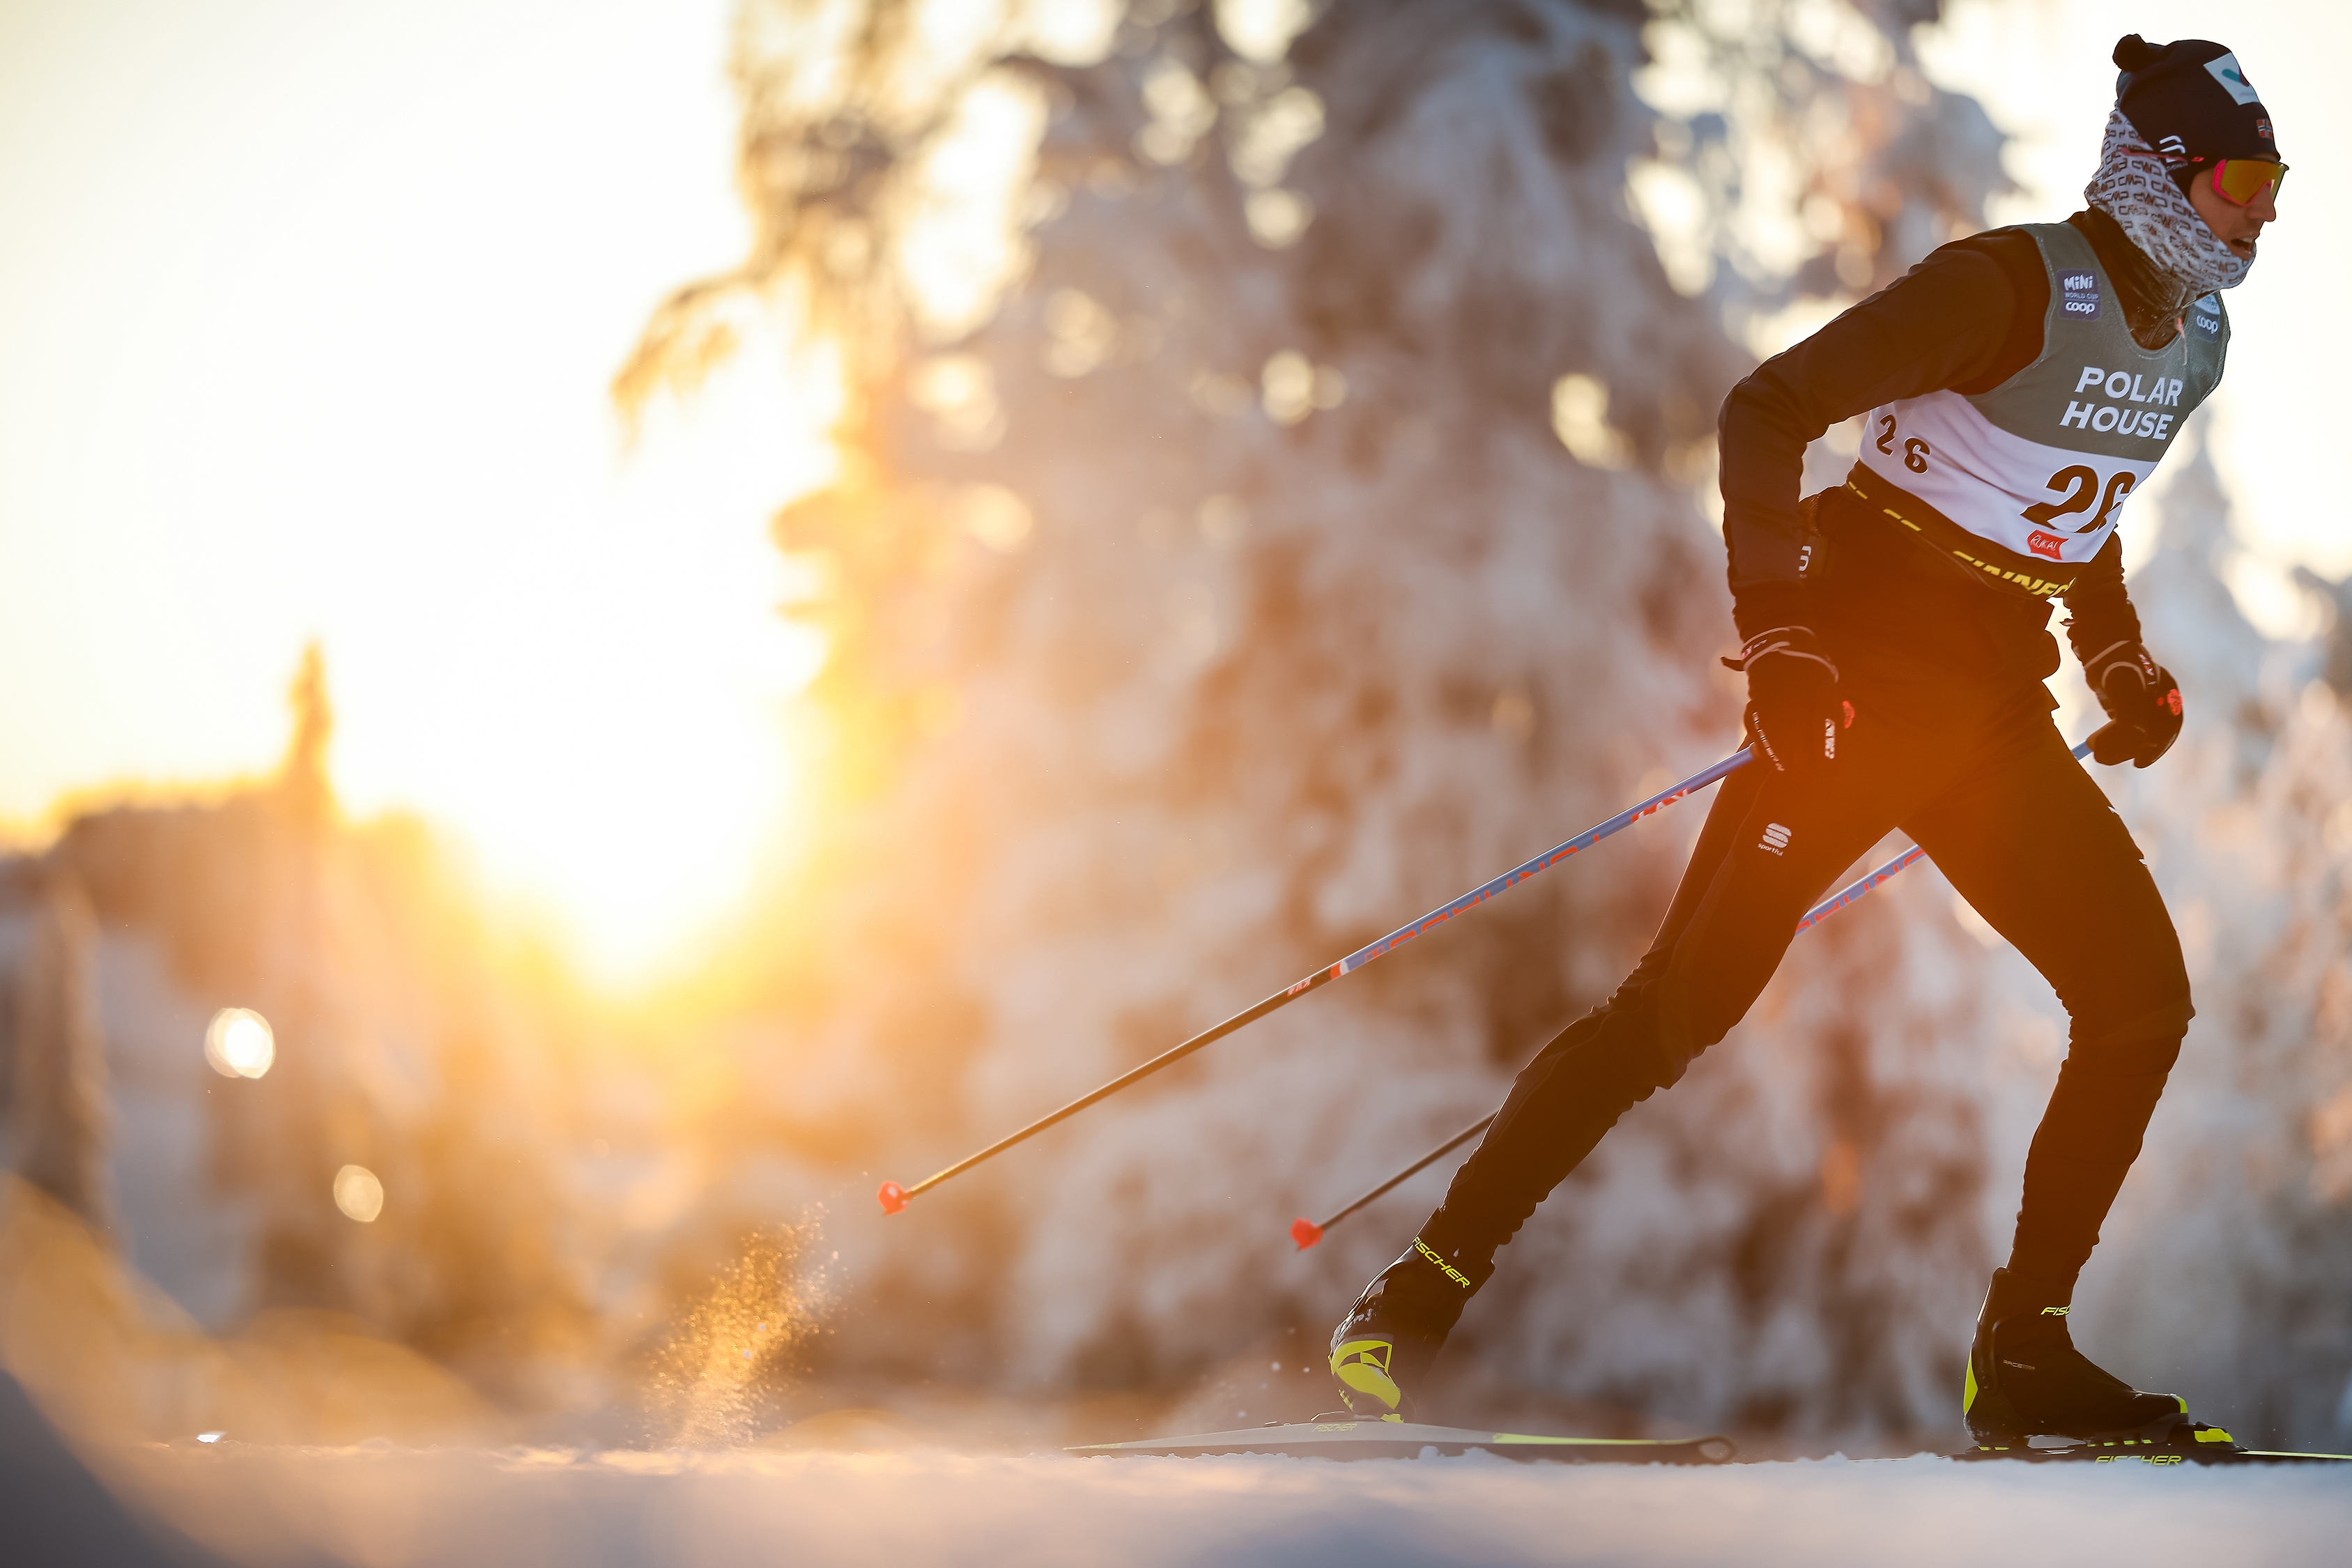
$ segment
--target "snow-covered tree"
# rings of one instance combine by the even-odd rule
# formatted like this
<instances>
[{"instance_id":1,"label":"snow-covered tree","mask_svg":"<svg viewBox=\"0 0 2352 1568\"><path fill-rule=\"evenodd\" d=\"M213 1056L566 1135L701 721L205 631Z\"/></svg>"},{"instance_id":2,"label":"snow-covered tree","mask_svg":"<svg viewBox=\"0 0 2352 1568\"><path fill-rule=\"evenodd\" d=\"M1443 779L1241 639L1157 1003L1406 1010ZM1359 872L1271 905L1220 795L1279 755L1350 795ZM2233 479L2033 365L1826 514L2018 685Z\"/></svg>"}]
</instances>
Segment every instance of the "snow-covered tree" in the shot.
<instances>
[{"instance_id":1,"label":"snow-covered tree","mask_svg":"<svg viewBox=\"0 0 2352 1568\"><path fill-rule=\"evenodd\" d=\"M852 1365L992 1381L1168 1385L1286 1327L1317 1337L1440 1190L1434 1172L1299 1258L1283 1233L1496 1104L1518 1062L1616 981L1645 944L1699 810L1685 807L882 1221L866 1205L875 1178L919 1176L1730 748L1738 731L1720 547L1706 521L1714 409L1753 355L1808 307L1878 286L1981 216L2000 141L1979 108L1925 81L1907 42L1927 3L1646 6L1625 0L1348 0L1286 41L1248 32L1261 10L1141 0L1087 37L1028 8L748 0L739 29L742 183L760 237L740 270L684 289L655 320L622 387L636 397L727 351L746 309L781 309L839 361L842 478L776 521L833 653L810 698L831 789L810 859L749 937L725 1137L767 1193L827 1198L848 1288L831 1352ZM2046 990L1973 936L1925 868L1804 940L1752 1017L1671 1093L1638 1110L1527 1230L1465 1322L1456 1357L1516 1384L1689 1421L1856 1436L1953 1427L1962 1349L2061 1040ZM2352 1117L2321 1118L2311 1170L2341 1173ZM2250 787L2237 752L2226 777L2177 768L2183 800ZM2214 589L2195 572L2154 596L2152 627ZM2201 646L2233 670L2253 658L2240 624Z\"/></svg>"}]
</instances>

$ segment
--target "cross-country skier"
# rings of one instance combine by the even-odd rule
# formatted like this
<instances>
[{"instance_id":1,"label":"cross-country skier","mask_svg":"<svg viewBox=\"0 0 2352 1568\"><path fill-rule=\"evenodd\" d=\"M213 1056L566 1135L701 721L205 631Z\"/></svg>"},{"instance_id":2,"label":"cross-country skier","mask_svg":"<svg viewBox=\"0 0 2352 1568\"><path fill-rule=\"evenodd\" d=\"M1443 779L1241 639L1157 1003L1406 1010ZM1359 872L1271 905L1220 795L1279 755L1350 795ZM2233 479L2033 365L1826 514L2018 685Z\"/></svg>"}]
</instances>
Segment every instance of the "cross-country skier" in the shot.
<instances>
[{"instance_id":1,"label":"cross-country skier","mask_svg":"<svg viewBox=\"0 0 2352 1568\"><path fill-rule=\"evenodd\" d=\"M2070 1049L2028 1157L2013 1247L1983 1301L1966 1374L1963 1414L1980 1443L2152 1430L2185 1421L2184 1400L2135 1390L2078 1352L2068 1333L2070 1299L2177 1056L2193 1009L2176 931L2128 831L2059 735L2044 681L2059 668L2051 605L2064 600L2069 638L2110 721L2093 739L2097 761L2148 766L2170 746L2183 723L2177 683L2147 650L2123 581L2116 529L2126 506L2221 375L2230 329L2218 295L2244 279L2284 178L2268 111L2222 45L2192 39L2155 47L2133 34L2113 52L2122 74L2086 209L2063 221L1990 231L1952 244L1739 384L1724 404L1719 432L1730 584L1759 762L1725 780L1653 948L1611 999L1551 1041L1518 1077L1502 1110L1404 1254L1370 1284L1333 1333L1329 1365L1351 1412L1408 1420L1435 1354L1506 1242L1633 1104L1670 1085L1741 1018L1775 971L1804 910L1889 829L1909 833L1975 909L2048 978L2072 1017ZM1865 416L1860 458L1843 485L1800 503L1801 457L1810 440L1853 416Z\"/></svg>"}]
</instances>

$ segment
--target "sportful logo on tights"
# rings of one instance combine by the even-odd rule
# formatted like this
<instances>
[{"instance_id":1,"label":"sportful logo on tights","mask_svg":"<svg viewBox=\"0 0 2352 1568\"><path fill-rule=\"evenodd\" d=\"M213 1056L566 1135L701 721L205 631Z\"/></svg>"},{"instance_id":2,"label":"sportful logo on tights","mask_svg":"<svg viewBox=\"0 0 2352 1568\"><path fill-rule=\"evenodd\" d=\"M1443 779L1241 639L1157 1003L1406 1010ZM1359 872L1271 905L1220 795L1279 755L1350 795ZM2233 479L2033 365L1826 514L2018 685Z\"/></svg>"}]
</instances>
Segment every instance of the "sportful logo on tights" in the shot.
<instances>
[{"instance_id":1,"label":"sportful logo on tights","mask_svg":"<svg viewBox=\"0 0 2352 1568\"><path fill-rule=\"evenodd\" d=\"M1782 854L1791 837L1790 829L1782 824L1773 823L1767 825L1758 847L1778 856Z\"/></svg>"}]
</instances>

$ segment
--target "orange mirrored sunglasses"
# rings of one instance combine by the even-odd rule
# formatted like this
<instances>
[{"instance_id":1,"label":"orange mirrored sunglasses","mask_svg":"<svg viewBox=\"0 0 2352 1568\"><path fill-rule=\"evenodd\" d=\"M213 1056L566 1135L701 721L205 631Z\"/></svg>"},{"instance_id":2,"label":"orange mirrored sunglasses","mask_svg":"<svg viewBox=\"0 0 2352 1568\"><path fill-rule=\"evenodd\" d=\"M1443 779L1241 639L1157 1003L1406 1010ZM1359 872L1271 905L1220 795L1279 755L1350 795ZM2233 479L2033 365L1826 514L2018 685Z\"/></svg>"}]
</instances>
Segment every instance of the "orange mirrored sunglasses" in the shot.
<instances>
[{"instance_id":1,"label":"orange mirrored sunglasses","mask_svg":"<svg viewBox=\"0 0 2352 1568\"><path fill-rule=\"evenodd\" d=\"M2210 164L2212 190L2224 198L2241 206L2253 202L2267 189L2275 202L2288 167L2282 162L2238 158L2217 159Z\"/></svg>"},{"instance_id":2,"label":"orange mirrored sunglasses","mask_svg":"<svg viewBox=\"0 0 2352 1568\"><path fill-rule=\"evenodd\" d=\"M2289 165L2278 161L2235 158L2192 160L2148 150L2133 150L2137 155L2157 158L2173 168L2188 164L2200 171L2210 168L2213 192L2237 205L2250 205L2267 189L2275 202Z\"/></svg>"}]
</instances>

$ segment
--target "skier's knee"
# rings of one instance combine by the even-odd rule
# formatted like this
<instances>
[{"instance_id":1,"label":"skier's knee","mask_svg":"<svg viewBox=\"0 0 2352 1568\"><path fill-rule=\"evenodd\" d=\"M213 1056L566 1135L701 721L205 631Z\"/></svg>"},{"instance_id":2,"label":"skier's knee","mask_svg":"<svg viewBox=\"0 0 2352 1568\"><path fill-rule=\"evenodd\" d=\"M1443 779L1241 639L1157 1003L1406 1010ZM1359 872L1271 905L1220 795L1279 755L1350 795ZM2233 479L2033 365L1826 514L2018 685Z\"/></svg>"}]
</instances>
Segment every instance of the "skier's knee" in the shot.
<instances>
[{"instance_id":1,"label":"skier's knee","mask_svg":"<svg viewBox=\"0 0 2352 1568\"><path fill-rule=\"evenodd\" d=\"M1548 1044L1522 1076L1550 1072L1552 1064L1571 1053L1589 1052L1636 1102L1677 1081L1700 1047L1677 1047L1674 1030L1664 1022L1657 986L1628 984L1600 1006L1568 1027Z\"/></svg>"},{"instance_id":2,"label":"skier's knee","mask_svg":"<svg viewBox=\"0 0 2352 1568\"><path fill-rule=\"evenodd\" d=\"M2076 1071L2100 1076L2130 1076L2170 1072L2194 1011L2184 980L2176 995L2137 1016L2116 1022L2076 1017L2067 1061Z\"/></svg>"},{"instance_id":3,"label":"skier's knee","mask_svg":"<svg viewBox=\"0 0 2352 1568\"><path fill-rule=\"evenodd\" d=\"M1623 1068L1637 1100L1646 1100L1655 1090L1671 1088L1680 1080L1696 1057L1715 1041L1696 1037L1675 995L1663 984L1647 986L1624 1011L1625 1029L1619 1049L1623 1059Z\"/></svg>"}]
</instances>

